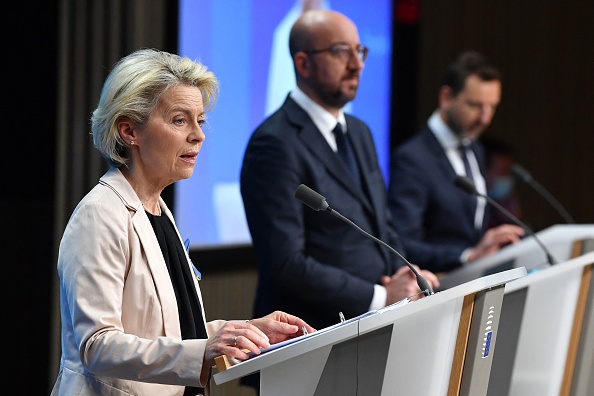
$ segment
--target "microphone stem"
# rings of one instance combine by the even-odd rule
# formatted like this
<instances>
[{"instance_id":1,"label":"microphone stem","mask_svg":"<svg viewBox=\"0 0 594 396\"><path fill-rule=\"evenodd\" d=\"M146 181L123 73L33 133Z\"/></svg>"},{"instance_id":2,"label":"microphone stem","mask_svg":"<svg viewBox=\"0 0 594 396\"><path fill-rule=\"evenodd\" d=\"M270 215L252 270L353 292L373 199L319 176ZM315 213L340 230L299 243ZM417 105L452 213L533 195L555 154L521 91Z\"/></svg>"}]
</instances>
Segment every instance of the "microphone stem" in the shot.
<instances>
[{"instance_id":1,"label":"microphone stem","mask_svg":"<svg viewBox=\"0 0 594 396\"><path fill-rule=\"evenodd\" d=\"M518 224L521 225L524 230L530 234L539 245L545 253L547 257L547 261L552 265L556 264L557 262L552 256L547 249L528 226L506 209L496 201L487 195L481 194L476 194L488 200L491 204L495 206L501 211Z\"/></svg>"},{"instance_id":2,"label":"microphone stem","mask_svg":"<svg viewBox=\"0 0 594 396\"><path fill-rule=\"evenodd\" d=\"M427 280L422 277L410 262L406 259L397 251L389 245L383 241L366 232L353 222L335 210L330 207L329 206L326 210L350 225L355 229L370 239L379 244L385 247L402 259L408 267L414 274L417 280L417 284L425 296L433 295L435 293Z\"/></svg>"},{"instance_id":3,"label":"microphone stem","mask_svg":"<svg viewBox=\"0 0 594 396\"><path fill-rule=\"evenodd\" d=\"M545 189L542 185L534 180L531 180L530 184L549 202L549 204L553 206L561 216L567 224L575 224L574 220L567 210Z\"/></svg>"}]
</instances>

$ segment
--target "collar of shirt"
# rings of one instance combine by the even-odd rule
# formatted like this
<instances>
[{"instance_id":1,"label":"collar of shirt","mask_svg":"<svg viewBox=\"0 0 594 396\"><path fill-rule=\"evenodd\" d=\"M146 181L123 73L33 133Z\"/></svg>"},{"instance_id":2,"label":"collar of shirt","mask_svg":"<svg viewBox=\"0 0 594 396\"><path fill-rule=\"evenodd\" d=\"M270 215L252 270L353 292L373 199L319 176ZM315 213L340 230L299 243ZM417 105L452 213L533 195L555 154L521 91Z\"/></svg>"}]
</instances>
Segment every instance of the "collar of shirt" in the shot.
<instances>
[{"instance_id":1,"label":"collar of shirt","mask_svg":"<svg viewBox=\"0 0 594 396\"><path fill-rule=\"evenodd\" d=\"M325 109L316 103L297 87L290 94L291 98L308 114L320 132L335 153L337 149L336 141L333 132L332 132L336 125L337 121L341 123L344 132L346 133L347 129L345 116L342 110L339 111L339 115L337 119Z\"/></svg>"},{"instance_id":2,"label":"collar of shirt","mask_svg":"<svg viewBox=\"0 0 594 396\"><path fill-rule=\"evenodd\" d=\"M435 111L430 117L428 121L428 126L442 147L456 174L465 175L464 166L458 148L460 141L451 129L445 123L437 111Z\"/></svg>"},{"instance_id":3,"label":"collar of shirt","mask_svg":"<svg viewBox=\"0 0 594 396\"><path fill-rule=\"evenodd\" d=\"M443 120L436 110L430 117L428 121L428 124L431 130L445 151L452 150L457 150L457 148L460 143L460 139L456 135Z\"/></svg>"}]
</instances>

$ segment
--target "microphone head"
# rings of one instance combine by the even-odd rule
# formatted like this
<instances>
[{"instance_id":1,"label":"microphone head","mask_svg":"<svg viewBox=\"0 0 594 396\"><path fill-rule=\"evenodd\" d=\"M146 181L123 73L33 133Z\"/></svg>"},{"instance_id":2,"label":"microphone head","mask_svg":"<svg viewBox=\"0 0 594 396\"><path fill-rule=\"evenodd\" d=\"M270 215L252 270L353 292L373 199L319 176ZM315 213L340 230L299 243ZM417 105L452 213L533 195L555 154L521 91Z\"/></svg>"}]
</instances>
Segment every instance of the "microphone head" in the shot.
<instances>
[{"instance_id":1,"label":"microphone head","mask_svg":"<svg viewBox=\"0 0 594 396\"><path fill-rule=\"evenodd\" d=\"M317 211L325 211L329 209L329 205L326 201L325 197L303 184L300 184L296 190L294 196L300 201L311 208Z\"/></svg>"},{"instance_id":2,"label":"microphone head","mask_svg":"<svg viewBox=\"0 0 594 396\"><path fill-rule=\"evenodd\" d=\"M521 181L529 184L532 180L533 179L530 173L524 168L520 165L516 163L512 166L511 171L514 176Z\"/></svg>"},{"instance_id":3,"label":"microphone head","mask_svg":"<svg viewBox=\"0 0 594 396\"><path fill-rule=\"evenodd\" d=\"M469 178L465 177L466 176L457 175L455 179L454 180L454 184L458 187L470 194L478 194L478 192L474 184Z\"/></svg>"}]
</instances>

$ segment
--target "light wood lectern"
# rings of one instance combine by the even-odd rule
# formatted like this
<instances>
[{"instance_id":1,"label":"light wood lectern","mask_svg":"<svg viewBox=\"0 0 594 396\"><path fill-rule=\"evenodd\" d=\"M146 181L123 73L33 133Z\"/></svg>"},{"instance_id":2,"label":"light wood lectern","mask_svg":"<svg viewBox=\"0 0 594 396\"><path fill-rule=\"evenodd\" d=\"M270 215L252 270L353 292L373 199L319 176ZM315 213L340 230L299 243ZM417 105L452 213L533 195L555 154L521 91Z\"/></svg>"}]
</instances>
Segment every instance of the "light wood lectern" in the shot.
<instances>
[{"instance_id":1,"label":"light wood lectern","mask_svg":"<svg viewBox=\"0 0 594 396\"><path fill-rule=\"evenodd\" d=\"M397 305L366 314L297 339L293 342L267 351L258 356L213 374L215 382L220 384L260 371L260 396L269 396L388 395L486 395L497 334L505 284L526 275L525 268L516 268L471 281L416 301Z\"/></svg>"}]
</instances>

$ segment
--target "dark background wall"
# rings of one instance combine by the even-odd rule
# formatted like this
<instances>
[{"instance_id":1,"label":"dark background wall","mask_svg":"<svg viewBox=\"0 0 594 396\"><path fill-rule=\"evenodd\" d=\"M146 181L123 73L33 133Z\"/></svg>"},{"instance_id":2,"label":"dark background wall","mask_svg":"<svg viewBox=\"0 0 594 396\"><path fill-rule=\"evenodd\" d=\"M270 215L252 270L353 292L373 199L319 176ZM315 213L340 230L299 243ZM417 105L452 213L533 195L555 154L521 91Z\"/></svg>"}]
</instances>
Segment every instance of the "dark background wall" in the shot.
<instances>
[{"instance_id":1,"label":"dark background wall","mask_svg":"<svg viewBox=\"0 0 594 396\"><path fill-rule=\"evenodd\" d=\"M414 66L396 73L401 82L394 87L395 101L405 107L409 98L414 104L393 127L395 144L411 133L411 124L417 129L425 121L437 104L437 88L444 67L456 54L464 50L473 49L483 52L500 68L504 76L502 100L491 126L484 134L503 140L514 148L519 162L566 207L578 223L592 223L594 219L594 207L591 203L593 169L590 162L594 145L594 132L591 116L594 112L594 54L590 43L594 38L594 28L591 21L594 16L594 1L508 1L487 2L468 0L449 1L423 1L420 8L419 26L399 24L405 42L396 43L396 62L406 62L406 58L413 57ZM519 186L525 219L536 231L562 221L558 214L528 186ZM402 0L401 3L420 4L420 1ZM402 60L398 58L398 50L404 51ZM413 90L406 91L407 85L413 85ZM406 89L402 94L399 87Z\"/></svg>"},{"instance_id":2,"label":"dark background wall","mask_svg":"<svg viewBox=\"0 0 594 396\"><path fill-rule=\"evenodd\" d=\"M167 2L167 12L162 12L163 1L111 2L116 15L86 11L86 20L61 15L60 3L90 8L99 4L91 1L67 1L49 0L25 8L20 4L6 6L0 17L2 40L2 126L3 178L1 200L6 225L2 238L2 268L4 356L9 366L4 394L47 394L53 382L58 346L53 332L57 301L55 297L55 245L63 230L64 218L56 215L61 184L68 186L73 203L97 181L101 167L65 178L62 168L79 169L88 161L97 161L89 140L79 139L88 129L89 110L99 95L94 91L88 104L77 92L84 88L100 86L112 61L146 43L134 38L139 30L163 25L161 48L175 52L175 6ZM472 0L426 1L400 0L399 5L406 8L407 18L400 19L395 32L395 46L393 143L397 143L417 130L436 105L437 85L445 64L460 51L473 48L485 52L504 73L503 99L492 126L486 133L508 142L515 148L519 161L564 204L578 223L594 223L592 168L590 163L594 141L591 118L594 113L594 51L590 48L594 34L594 2L578 1L555 2L551 0L479 2ZM205 298L220 317L248 316L253 289L242 285L232 297L221 291L228 280L223 277L217 288L205 286ZM192 253L198 260L213 263L212 272L235 274L236 279L254 279L253 255L224 250ZM526 221L537 231L560 222L559 216L532 190L522 187L520 191ZM80 39L77 29L64 33L65 21L83 25L95 38L86 38L85 50L65 51L59 43L69 36L76 43ZM65 101L59 84L60 78L77 82ZM78 119L78 128L66 128L66 136L58 134L64 117ZM159 9L139 17L130 9L134 5ZM68 151L58 150L65 142L78 142ZM101 61L94 57L99 49L105 54ZM112 40L101 39L111 31ZM63 210L69 214L71 203ZM133 17L136 25L129 26Z\"/></svg>"},{"instance_id":3,"label":"dark background wall","mask_svg":"<svg viewBox=\"0 0 594 396\"><path fill-rule=\"evenodd\" d=\"M2 127L2 192L0 196L5 227L2 234L1 254L2 326L4 356L9 369L4 376L7 388L2 392L8 394L48 394L47 384L50 340L49 326L51 313L49 303L52 285L51 274L55 267L52 260L53 242L52 236L55 148L57 49L57 1L40 2L34 13L16 6L4 6L0 18L0 36L2 40L1 103Z\"/></svg>"}]
</instances>

